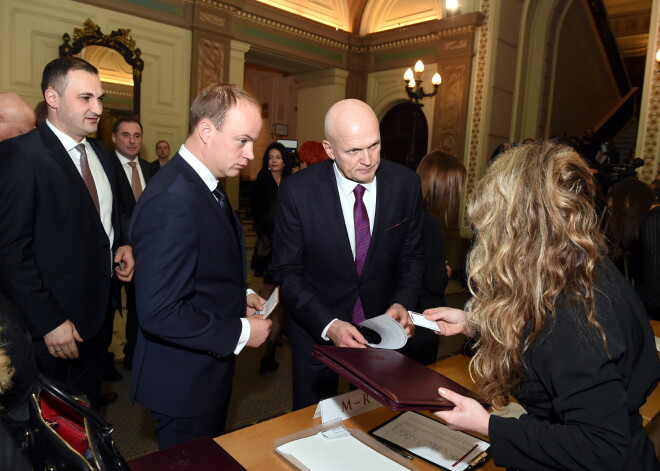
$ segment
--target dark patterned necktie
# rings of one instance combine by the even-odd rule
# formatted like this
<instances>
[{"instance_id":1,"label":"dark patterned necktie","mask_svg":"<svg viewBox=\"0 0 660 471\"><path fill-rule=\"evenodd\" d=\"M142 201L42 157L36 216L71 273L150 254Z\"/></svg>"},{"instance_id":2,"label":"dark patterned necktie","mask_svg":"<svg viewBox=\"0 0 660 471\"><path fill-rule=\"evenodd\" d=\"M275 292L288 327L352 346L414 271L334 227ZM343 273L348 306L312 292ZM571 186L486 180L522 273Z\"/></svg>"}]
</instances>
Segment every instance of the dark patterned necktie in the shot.
<instances>
[{"instance_id":1,"label":"dark patterned necktie","mask_svg":"<svg viewBox=\"0 0 660 471\"><path fill-rule=\"evenodd\" d=\"M228 219L235 233L238 239L238 232L236 226L234 217L234 213L227 196L222 186L218 183L217 187L212 192L216 198L221 209Z\"/></svg>"},{"instance_id":2,"label":"dark patterned necktie","mask_svg":"<svg viewBox=\"0 0 660 471\"><path fill-rule=\"evenodd\" d=\"M98 213L100 214L100 208L98 195L95 183L89 166L87 154L85 145L82 143L79 144L74 147L80 153L81 157L80 161L82 177L92 199Z\"/></svg>"},{"instance_id":3,"label":"dark patterned necktie","mask_svg":"<svg viewBox=\"0 0 660 471\"><path fill-rule=\"evenodd\" d=\"M354 190L355 200L353 211L354 218L355 238L355 265L358 276L361 276L371 239L369 218L363 198L365 187L361 185L357 185ZM359 296L352 312L351 320L354 324L358 324L366 319L360 298Z\"/></svg>"}]
</instances>

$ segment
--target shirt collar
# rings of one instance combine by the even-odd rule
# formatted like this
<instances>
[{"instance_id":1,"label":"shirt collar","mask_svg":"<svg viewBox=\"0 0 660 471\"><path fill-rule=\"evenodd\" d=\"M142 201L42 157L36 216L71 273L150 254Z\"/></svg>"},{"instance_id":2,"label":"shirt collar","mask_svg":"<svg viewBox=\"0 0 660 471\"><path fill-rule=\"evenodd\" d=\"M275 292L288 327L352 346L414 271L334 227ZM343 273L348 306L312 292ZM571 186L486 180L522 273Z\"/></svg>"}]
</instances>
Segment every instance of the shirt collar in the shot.
<instances>
[{"instance_id":1,"label":"shirt collar","mask_svg":"<svg viewBox=\"0 0 660 471\"><path fill-rule=\"evenodd\" d=\"M78 144L83 143L88 147L86 138L83 138L81 142L77 142L77 141L60 130L56 127L47 119L46 123L52 131L60 141L67 151L69 152L74 149Z\"/></svg>"},{"instance_id":2,"label":"shirt collar","mask_svg":"<svg viewBox=\"0 0 660 471\"><path fill-rule=\"evenodd\" d=\"M218 184L218 181L206 166L202 163L183 145L182 145L179 151L179 155L187 162L200 177L203 181L205 185L209 188L209 192L215 190Z\"/></svg>"},{"instance_id":3,"label":"shirt collar","mask_svg":"<svg viewBox=\"0 0 660 471\"><path fill-rule=\"evenodd\" d=\"M122 165L126 164L130 162L138 162L138 158L136 155L136 158L132 160L126 157L117 151L115 149L115 152L120 161Z\"/></svg>"},{"instance_id":4,"label":"shirt collar","mask_svg":"<svg viewBox=\"0 0 660 471\"><path fill-rule=\"evenodd\" d=\"M336 162L333 162L333 167L337 182L338 188L347 196L351 196L356 186L359 184L365 187L366 191L371 192L375 188L376 184L377 177L375 176L371 183L358 183L354 181L348 179L342 175L337 166Z\"/></svg>"}]
</instances>

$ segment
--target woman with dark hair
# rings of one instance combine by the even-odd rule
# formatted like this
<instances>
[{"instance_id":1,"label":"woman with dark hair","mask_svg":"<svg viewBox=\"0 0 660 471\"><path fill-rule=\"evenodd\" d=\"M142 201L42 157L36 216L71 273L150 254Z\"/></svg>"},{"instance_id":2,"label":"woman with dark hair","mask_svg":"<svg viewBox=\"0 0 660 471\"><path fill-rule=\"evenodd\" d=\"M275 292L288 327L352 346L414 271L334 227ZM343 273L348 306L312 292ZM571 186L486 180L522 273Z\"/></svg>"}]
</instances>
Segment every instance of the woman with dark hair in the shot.
<instances>
[{"instance_id":1,"label":"woman with dark hair","mask_svg":"<svg viewBox=\"0 0 660 471\"><path fill-rule=\"evenodd\" d=\"M271 244L274 227L278 188L282 180L291 174L292 158L286 148L280 143L271 143L265 150L262 160L262 168L259 172L255 184L253 198L253 213L257 238L251 263L251 267L256 277L263 277L263 283L261 294L263 298L268 299L275 288L272 276L271 261L272 252ZM271 315L272 325L270 333L266 343L266 351L260 362L260 375L276 369L280 366L275 360L275 349L282 331L282 325L284 321L284 312L280 305Z\"/></svg>"},{"instance_id":2,"label":"woman with dark hair","mask_svg":"<svg viewBox=\"0 0 660 471\"><path fill-rule=\"evenodd\" d=\"M426 255L426 266L422 292L415 309L419 312L429 308L446 305L444 293L451 274L451 268L447 265L443 229L456 222L456 217L462 186L466 176L466 169L458 159L441 151L433 151L422 158L416 171L420 177L424 206L422 230L422 241ZM415 334L400 351L404 354L423 364L429 365L437 361L439 338L429 329L416 329Z\"/></svg>"},{"instance_id":3,"label":"woman with dark hair","mask_svg":"<svg viewBox=\"0 0 660 471\"><path fill-rule=\"evenodd\" d=\"M593 206L593 184L588 165L573 149L547 142L516 146L505 153L491 165L472 193L467 211L475 232L475 243L468 258L469 284L473 297L466 303L467 311L443 307L426 311L427 318L436 321L444 336L459 333L477 337L476 352L470 363L472 376L483 397L497 408L507 404L511 393L527 411L519 419L491 415L477 402L441 387L438 393L456 405L451 410L434 413L453 429L473 431L490 437L490 451L497 466L528 470L659 470L653 446L643 427L639 409L658 382L660 370L653 334L643 306L635 292L609 260Z\"/></svg>"},{"instance_id":4,"label":"woman with dark hair","mask_svg":"<svg viewBox=\"0 0 660 471\"><path fill-rule=\"evenodd\" d=\"M655 200L655 194L649 185L635 178L627 178L613 186L609 196L610 215L606 229L606 234L610 243L611 254L615 263L625 276L636 288L651 318L660 318L660 205Z\"/></svg>"}]
</instances>

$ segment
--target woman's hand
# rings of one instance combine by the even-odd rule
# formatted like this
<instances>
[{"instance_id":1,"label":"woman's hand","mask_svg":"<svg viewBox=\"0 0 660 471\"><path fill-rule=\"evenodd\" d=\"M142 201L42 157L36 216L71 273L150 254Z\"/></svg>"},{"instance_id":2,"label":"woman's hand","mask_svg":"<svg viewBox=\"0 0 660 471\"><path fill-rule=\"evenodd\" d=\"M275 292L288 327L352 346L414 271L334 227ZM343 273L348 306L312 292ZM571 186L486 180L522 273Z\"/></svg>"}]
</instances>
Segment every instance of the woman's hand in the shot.
<instances>
[{"instance_id":1,"label":"woman's hand","mask_svg":"<svg viewBox=\"0 0 660 471\"><path fill-rule=\"evenodd\" d=\"M490 418L490 414L475 400L458 394L450 390L443 388L439 388L439 394L455 405L454 409L434 412L434 415L446 422L448 426L451 430L457 430L474 432L488 437L488 427Z\"/></svg>"},{"instance_id":2,"label":"woman's hand","mask_svg":"<svg viewBox=\"0 0 660 471\"><path fill-rule=\"evenodd\" d=\"M436 322L440 331L439 335L449 336L459 334L463 334L471 337L473 333L467 324L467 313L459 309L443 307L424 310L423 314L427 319Z\"/></svg>"}]
</instances>

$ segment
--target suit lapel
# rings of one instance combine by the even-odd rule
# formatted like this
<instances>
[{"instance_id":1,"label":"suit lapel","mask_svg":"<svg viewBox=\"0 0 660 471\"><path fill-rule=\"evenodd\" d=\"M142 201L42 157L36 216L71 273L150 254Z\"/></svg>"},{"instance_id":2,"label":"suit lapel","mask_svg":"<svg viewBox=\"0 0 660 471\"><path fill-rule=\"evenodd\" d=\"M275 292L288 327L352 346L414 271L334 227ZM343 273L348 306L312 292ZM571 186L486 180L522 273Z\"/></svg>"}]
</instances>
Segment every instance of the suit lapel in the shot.
<instances>
[{"instance_id":1,"label":"suit lapel","mask_svg":"<svg viewBox=\"0 0 660 471\"><path fill-rule=\"evenodd\" d=\"M213 214L223 228L226 234L236 234L228 238L235 247L231 252L236 255L234 258L240 265L245 274L245 265L244 261L245 257L241 255L245 252L244 243L244 239L240 222L233 211L232 212L235 219L236 227L236 232L220 207L215 197L205 184L199 175L187 164L183 158L177 154L170 162L180 169L183 176L189 183L194 193L205 208L205 211ZM203 230L213 230L210 228L200 228Z\"/></svg>"},{"instance_id":2,"label":"suit lapel","mask_svg":"<svg viewBox=\"0 0 660 471\"><path fill-rule=\"evenodd\" d=\"M392 192L390 188L391 183L390 176L381 164L377 174L377 192L375 214L373 228L371 236L371 240L363 269L364 274L376 249L375 248L379 242L385 230L385 212L387 208L391 208L393 203L391 199Z\"/></svg>"},{"instance_id":3,"label":"suit lapel","mask_svg":"<svg viewBox=\"0 0 660 471\"><path fill-rule=\"evenodd\" d=\"M327 165L327 170L320 174L319 195L321 202L320 210L328 212L329 221L336 221L336 223L331 223L330 227L333 233L333 238L339 245L339 253L342 259L347 265L347 269L357 277L357 273L355 267L355 263L349 237L344 219L338 192L336 177L334 173L334 164L329 159L327 164L323 163L318 165Z\"/></svg>"},{"instance_id":4,"label":"suit lapel","mask_svg":"<svg viewBox=\"0 0 660 471\"><path fill-rule=\"evenodd\" d=\"M60 141L50 129L46 123L42 123L38 128L49 154L62 170L67 180L69 187L73 189L84 203L85 209L98 223L102 228L102 223L91 196L79 172L68 153Z\"/></svg>"}]
</instances>

